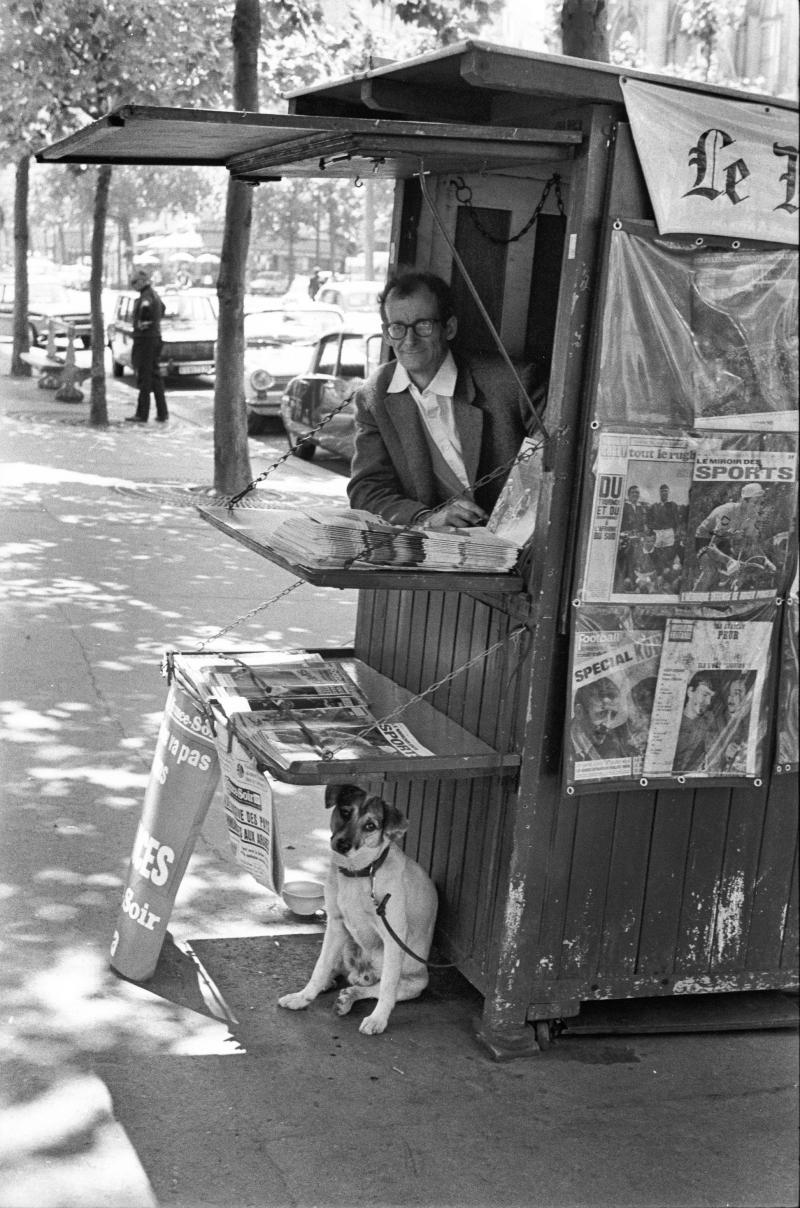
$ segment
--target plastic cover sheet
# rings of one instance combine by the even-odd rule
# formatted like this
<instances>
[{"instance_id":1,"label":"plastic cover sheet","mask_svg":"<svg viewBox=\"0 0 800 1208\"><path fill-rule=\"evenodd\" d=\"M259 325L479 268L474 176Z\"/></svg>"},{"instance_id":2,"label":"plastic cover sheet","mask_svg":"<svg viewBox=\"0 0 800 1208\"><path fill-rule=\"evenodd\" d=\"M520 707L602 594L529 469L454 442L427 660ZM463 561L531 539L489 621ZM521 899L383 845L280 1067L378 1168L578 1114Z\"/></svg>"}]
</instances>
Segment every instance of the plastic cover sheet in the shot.
<instances>
[{"instance_id":1,"label":"plastic cover sheet","mask_svg":"<svg viewBox=\"0 0 800 1208\"><path fill-rule=\"evenodd\" d=\"M595 410L597 419L685 427L746 427L755 422L763 429L796 429L798 401L797 318L797 255L795 249L701 250L664 239L646 238L623 229L613 230L611 239L607 289L601 331L602 351Z\"/></svg>"},{"instance_id":2,"label":"plastic cover sheet","mask_svg":"<svg viewBox=\"0 0 800 1208\"><path fill-rule=\"evenodd\" d=\"M776 753L777 765L776 770L780 773L796 772L800 766L800 759L798 755L798 632L799 612L798 579L796 573L793 584L784 604L781 631L780 656L778 675L777 746Z\"/></svg>"},{"instance_id":3,"label":"plastic cover sheet","mask_svg":"<svg viewBox=\"0 0 800 1208\"><path fill-rule=\"evenodd\" d=\"M659 610L644 606L633 607L585 606L575 610L571 639L569 715L565 748L565 785L568 795L603 783L605 787L656 787L660 784L733 783L742 778L758 781L763 773L769 712L772 635L777 609L774 603L743 613L732 608Z\"/></svg>"}]
</instances>

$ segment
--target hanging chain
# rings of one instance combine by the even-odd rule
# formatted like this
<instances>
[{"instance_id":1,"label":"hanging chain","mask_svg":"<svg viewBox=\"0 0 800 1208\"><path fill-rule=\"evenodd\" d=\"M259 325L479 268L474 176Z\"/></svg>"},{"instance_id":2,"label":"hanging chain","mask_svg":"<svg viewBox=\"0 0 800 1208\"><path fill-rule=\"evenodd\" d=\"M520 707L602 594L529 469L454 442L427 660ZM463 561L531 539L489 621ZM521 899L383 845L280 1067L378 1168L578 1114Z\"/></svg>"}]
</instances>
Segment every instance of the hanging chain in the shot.
<instances>
[{"instance_id":1,"label":"hanging chain","mask_svg":"<svg viewBox=\"0 0 800 1208\"><path fill-rule=\"evenodd\" d=\"M413 705L419 702L473 666L489 657L494 652L517 638L527 630L525 624L518 627L450 672L431 684L389 713L371 723L355 734L354 738L366 737L370 732L398 719ZM337 746L328 748L324 751L322 758L327 761L334 759L336 751L347 748L349 741L344 741Z\"/></svg>"},{"instance_id":2,"label":"hanging chain","mask_svg":"<svg viewBox=\"0 0 800 1208\"><path fill-rule=\"evenodd\" d=\"M228 500L225 505L228 510L233 510L245 496L249 494L256 486L294 455L293 449L291 447L239 492ZM352 395L350 394L343 402L330 412L315 426L307 430L301 439L301 443L318 432L349 405Z\"/></svg>"},{"instance_id":3,"label":"hanging chain","mask_svg":"<svg viewBox=\"0 0 800 1208\"><path fill-rule=\"evenodd\" d=\"M545 183L541 197L530 218L518 233L507 238L499 238L486 229L475 211L472 200L473 192L461 176L452 178L449 183L455 188L457 201L464 206L473 224L483 237L494 244L504 246L519 240L525 236L536 223L550 193L551 189L555 190L556 201L560 215L565 218L565 211L561 191L561 175L555 172Z\"/></svg>"},{"instance_id":4,"label":"hanging chain","mask_svg":"<svg viewBox=\"0 0 800 1208\"><path fill-rule=\"evenodd\" d=\"M210 642L215 642L247 620L272 606L304 583L303 579L296 579L284 589L268 600L263 602L239 617L226 626L204 640L198 649L204 651Z\"/></svg>"}]
</instances>

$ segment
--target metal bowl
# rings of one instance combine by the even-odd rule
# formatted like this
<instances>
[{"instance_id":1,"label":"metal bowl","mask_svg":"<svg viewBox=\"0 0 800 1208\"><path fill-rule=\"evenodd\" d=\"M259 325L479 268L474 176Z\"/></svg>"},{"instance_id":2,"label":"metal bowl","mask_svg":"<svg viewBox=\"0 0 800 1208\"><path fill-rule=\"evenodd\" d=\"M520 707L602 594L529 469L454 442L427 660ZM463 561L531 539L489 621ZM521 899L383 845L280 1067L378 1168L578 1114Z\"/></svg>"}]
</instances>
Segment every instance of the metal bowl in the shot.
<instances>
[{"instance_id":1,"label":"metal bowl","mask_svg":"<svg viewBox=\"0 0 800 1208\"><path fill-rule=\"evenodd\" d=\"M282 897L286 905L293 913L304 916L311 916L324 907L324 888L319 882L311 881L293 881L285 884L282 890Z\"/></svg>"}]
</instances>

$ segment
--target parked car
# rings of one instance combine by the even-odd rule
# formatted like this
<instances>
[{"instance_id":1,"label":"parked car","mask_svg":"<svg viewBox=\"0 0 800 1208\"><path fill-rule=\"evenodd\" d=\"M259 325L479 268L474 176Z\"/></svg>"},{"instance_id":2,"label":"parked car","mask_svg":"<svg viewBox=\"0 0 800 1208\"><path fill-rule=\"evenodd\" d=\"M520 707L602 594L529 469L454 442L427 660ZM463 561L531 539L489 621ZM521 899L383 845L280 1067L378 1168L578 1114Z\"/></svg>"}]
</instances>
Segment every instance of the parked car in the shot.
<instances>
[{"instance_id":1,"label":"parked car","mask_svg":"<svg viewBox=\"0 0 800 1208\"><path fill-rule=\"evenodd\" d=\"M385 286L385 282L376 280L328 280L320 287L315 299L316 303L337 306L343 311L348 329L368 334L376 329L379 323L379 296Z\"/></svg>"},{"instance_id":2,"label":"parked car","mask_svg":"<svg viewBox=\"0 0 800 1208\"><path fill-rule=\"evenodd\" d=\"M339 308L317 305L309 301L306 305L276 305L245 314L244 323L245 344L244 375L248 434L256 435L263 431L269 418L280 416L281 397L289 381L306 368L318 339L327 332L342 330L343 316Z\"/></svg>"},{"instance_id":3,"label":"parked car","mask_svg":"<svg viewBox=\"0 0 800 1208\"><path fill-rule=\"evenodd\" d=\"M88 348L91 343L91 315L89 294L85 291L70 289L57 281L33 277L29 279L28 323L31 346L46 346L49 336L49 321L53 318L73 327L76 341ZM0 281L0 333L7 338L13 336L13 324L15 289L14 278ZM59 331L59 339L64 339L64 333Z\"/></svg>"},{"instance_id":4,"label":"parked car","mask_svg":"<svg viewBox=\"0 0 800 1208\"><path fill-rule=\"evenodd\" d=\"M158 291L166 309L161 321L162 349L160 363L163 376L213 374L215 367L215 348L217 333L217 298L214 292L163 289ZM121 377L126 368L131 368L131 358L133 323L133 307L139 291L126 290L117 296L113 320L108 326L107 338L112 358L112 372L115 377Z\"/></svg>"},{"instance_id":5,"label":"parked car","mask_svg":"<svg viewBox=\"0 0 800 1208\"><path fill-rule=\"evenodd\" d=\"M283 295L288 289L290 282L284 273L273 271L262 271L249 282L248 291L254 294L259 294L269 297L275 297Z\"/></svg>"},{"instance_id":6,"label":"parked car","mask_svg":"<svg viewBox=\"0 0 800 1208\"><path fill-rule=\"evenodd\" d=\"M349 460L353 453L355 412L351 397L356 388L380 363L382 344L381 332L374 330L369 334L346 329L340 332L324 335L317 343L307 371L295 378L288 384L281 400L281 415L292 453L308 461L321 448ZM310 437L306 434L330 416L324 426Z\"/></svg>"}]
</instances>

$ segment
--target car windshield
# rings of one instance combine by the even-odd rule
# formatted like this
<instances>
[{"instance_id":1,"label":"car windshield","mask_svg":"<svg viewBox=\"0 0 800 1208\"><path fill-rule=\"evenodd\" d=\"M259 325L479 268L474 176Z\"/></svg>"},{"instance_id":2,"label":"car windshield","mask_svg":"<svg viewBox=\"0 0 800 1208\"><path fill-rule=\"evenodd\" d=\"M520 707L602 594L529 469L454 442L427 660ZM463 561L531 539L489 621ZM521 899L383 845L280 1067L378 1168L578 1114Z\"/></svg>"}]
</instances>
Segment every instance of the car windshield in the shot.
<instances>
[{"instance_id":1,"label":"car windshield","mask_svg":"<svg viewBox=\"0 0 800 1208\"><path fill-rule=\"evenodd\" d=\"M335 310L322 310L295 308L254 313L245 316L244 325L246 343L253 348L262 344L312 343L327 332L338 330L341 326L341 315Z\"/></svg>"},{"instance_id":2,"label":"car windshield","mask_svg":"<svg viewBox=\"0 0 800 1208\"><path fill-rule=\"evenodd\" d=\"M186 294L163 295L165 309L164 320L175 323L213 323L216 319L216 310L211 298Z\"/></svg>"}]
</instances>

